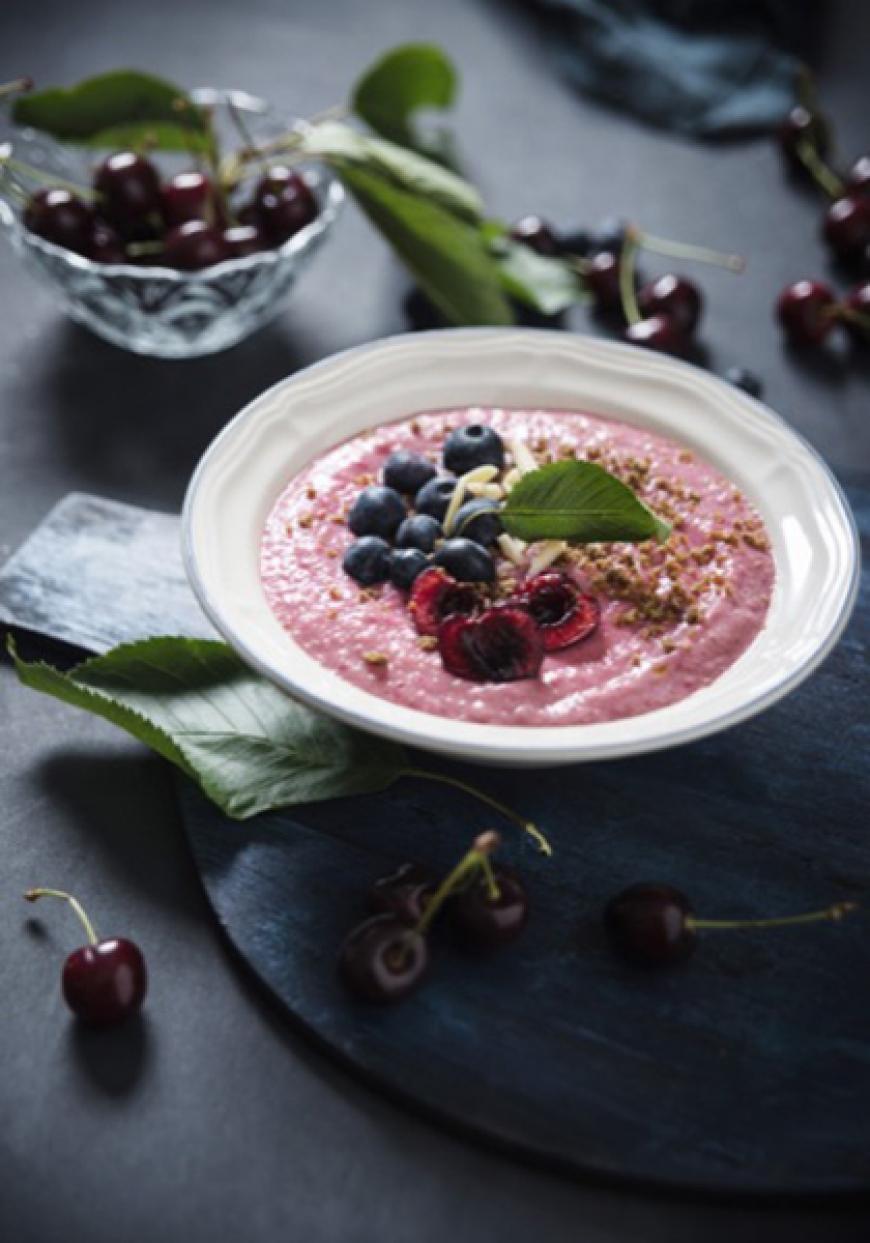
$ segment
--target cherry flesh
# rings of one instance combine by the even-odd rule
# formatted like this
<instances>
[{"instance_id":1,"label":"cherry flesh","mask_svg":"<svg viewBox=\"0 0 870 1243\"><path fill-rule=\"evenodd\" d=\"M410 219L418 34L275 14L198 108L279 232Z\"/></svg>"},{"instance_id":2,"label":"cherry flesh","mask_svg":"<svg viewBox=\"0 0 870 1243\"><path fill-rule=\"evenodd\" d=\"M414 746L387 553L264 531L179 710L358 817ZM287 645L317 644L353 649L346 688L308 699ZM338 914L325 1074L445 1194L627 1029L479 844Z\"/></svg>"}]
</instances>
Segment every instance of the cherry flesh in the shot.
<instances>
[{"instance_id":1,"label":"cherry flesh","mask_svg":"<svg viewBox=\"0 0 870 1243\"><path fill-rule=\"evenodd\" d=\"M832 329L834 322L835 297L829 287L821 282L806 280L800 280L787 287L781 292L776 305L776 315L789 340L796 345L820 345Z\"/></svg>"},{"instance_id":2,"label":"cherry flesh","mask_svg":"<svg viewBox=\"0 0 870 1243\"><path fill-rule=\"evenodd\" d=\"M57 245L80 254L87 254L90 247L94 218L91 209L70 191L60 187L48 187L36 191L28 201L23 217L25 226L29 231Z\"/></svg>"},{"instance_id":3,"label":"cherry flesh","mask_svg":"<svg viewBox=\"0 0 870 1243\"><path fill-rule=\"evenodd\" d=\"M428 968L429 956L426 938L416 932L394 914L384 913L373 916L353 929L340 950L339 970L344 983L354 993L365 1000L383 1003L397 1002L409 994L420 983Z\"/></svg>"},{"instance_id":4,"label":"cherry flesh","mask_svg":"<svg viewBox=\"0 0 870 1243\"><path fill-rule=\"evenodd\" d=\"M644 883L631 886L612 898L605 908L604 919L605 929L614 948L623 958L637 965L656 966L676 963L687 960L696 948L697 934L688 919L693 913L689 900L681 891L669 885Z\"/></svg>"},{"instance_id":5,"label":"cherry flesh","mask_svg":"<svg viewBox=\"0 0 870 1243\"><path fill-rule=\"evenodd\" d=\"M627 326L624 332L625 341L655 350L673 354L684 353L688 344L686 336L681 332L671 317L663 314L656 314Z\"/></svg>"},{"instance_id":6,"label":"cherry flesh","mask_svg":"<svg viewBox=\"0 0 870 1243\"><path fill-rule=\"evenodd\" d=\"M162 265L186 271L201 270L226 260L231 254L220 230L202 221L193 220L177 226L166 235L163 252L159 261Z\"/></svg>"},{"instance_id":7,"label":"cherry flesh","mask_svg":"<svg viewBox=\"0 0 870 1243\"><path fill-rule=\"evenodd\" d=\"M162 200L160 182L157 170L153 163L145 157L134 152L122 151L111 155L98 167L93 184L101 197L100 210L112 225L127 238L151 236L162 220Z\"/></svg>"},{"instance_id":8,"label":"cherry flesh","mask_svg":"<svg viewBox=\"0 0 870 1243\"><path fill-rule=\"evenodd\" d=\"M525 928L529 914L529 901L524 887L516 876L497 867L492 870L498 896L491 895L485 876L476 874L470 885L455 896L451 908L451 919L465 946L470 949L483 952L493 950L515 939Z\"/></svg>"},{"instance_id":9,"label":"cherry flesh","mask_svg":"<svg viewBox=\"0 0 870 1243\"><path fill-rule=\"evenodd\" d=\"M687 337L694 332L700 319L703 303L702 294L696 285L685 277L667 274L643 286L638 293L638 306L644 316L664 315L670 319L678 331Z\"/></svg>"}]
</instances>

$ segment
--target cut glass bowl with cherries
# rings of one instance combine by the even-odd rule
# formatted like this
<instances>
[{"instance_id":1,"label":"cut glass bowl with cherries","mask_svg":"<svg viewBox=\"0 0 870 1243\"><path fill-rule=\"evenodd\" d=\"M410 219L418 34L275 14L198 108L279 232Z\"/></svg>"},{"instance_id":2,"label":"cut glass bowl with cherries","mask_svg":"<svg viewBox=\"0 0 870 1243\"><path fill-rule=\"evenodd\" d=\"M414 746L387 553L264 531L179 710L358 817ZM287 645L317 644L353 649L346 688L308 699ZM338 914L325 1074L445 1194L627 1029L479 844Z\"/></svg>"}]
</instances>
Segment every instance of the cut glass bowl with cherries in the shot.
<instances>
[{"instance_id":1,"label":"cut glass bowl with cherries","mask_svg":"<svg viewBox=\"0 0 870 1243\"><path fill-rule=\"evenodd\" d=\"M278 313L299 275L324 242L345 197L339 181L321 165L285 166L280 157L252 161L231 192L216 191L213 171L185 153L90 150L69 146L28 127L9 127L3 147L4 166L0 175L0 221L28 268L57 293L70 316L108 341L137 353L170 358L187 358L219 351L244 339ZM240 125L250 145L262 148L288 132L287 122L262 101L243 92L204 89L191 93L194 104L208 109L219 149L238 147ZM14 176L16 167L27 169L26 177Z\"/></svg>"}]
</instances>

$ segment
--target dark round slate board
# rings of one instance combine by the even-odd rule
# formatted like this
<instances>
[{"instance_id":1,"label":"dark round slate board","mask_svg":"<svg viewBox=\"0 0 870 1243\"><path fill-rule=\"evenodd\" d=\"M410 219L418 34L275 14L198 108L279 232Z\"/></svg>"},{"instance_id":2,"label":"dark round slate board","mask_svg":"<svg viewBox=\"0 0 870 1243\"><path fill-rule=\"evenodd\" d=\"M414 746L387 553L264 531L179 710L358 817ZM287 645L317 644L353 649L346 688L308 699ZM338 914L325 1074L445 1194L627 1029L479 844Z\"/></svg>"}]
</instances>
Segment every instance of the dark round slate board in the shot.
<instances>
[{"instance_id":1,"label":"dark round slate board","mask_svg":"<svg viewBox=\"0 0 870 1243\"><path fill-rule=\"evenodd\" d=\"M366 1080L439 1118L551 1166L701 1189L779 1193L815 1193L870 1189L870 914L860 911L844 922L767 932L709 932L691 964L661 973L638 972L613 960L602 939L598 915L605 897L632 881L661 878L682 887L709 918L795 913L866 894L870 883L867 675L870 632L870 581L865 573L858 612L835 654L803 688L766 714L728 733L666 754L573 769L513 772L446 766L531 815L551 836L557 855L548 863L504 826L509 855L527 877L535 912L525 938L487 962L464 957L442 930L429 983L398 1008L378 1009L350 1000L335 977L335 954L346 931L362 914L369 882L408 857L445 870L491 817L466 796L420 781L404 781L391 792L265 816L243 826L226 820L187 783L181 794L190 842L213 908L236 949L299 1023ZM866 541L870 531L870 494L851 492Z\"/></svg>"}]
</instances>

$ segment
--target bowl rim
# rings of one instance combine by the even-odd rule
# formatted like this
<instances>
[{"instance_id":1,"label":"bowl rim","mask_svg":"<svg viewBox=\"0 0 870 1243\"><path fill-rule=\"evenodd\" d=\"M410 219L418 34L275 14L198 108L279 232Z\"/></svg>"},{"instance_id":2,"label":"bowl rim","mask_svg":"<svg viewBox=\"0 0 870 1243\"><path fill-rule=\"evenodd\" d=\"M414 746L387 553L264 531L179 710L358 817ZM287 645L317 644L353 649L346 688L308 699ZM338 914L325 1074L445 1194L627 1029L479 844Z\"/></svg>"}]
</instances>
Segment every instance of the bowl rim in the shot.
<instances>
[{"instance_id":1,"label":"bowl rim","mask_svg":"<svg viewBox=\"0 0 870 1243\"><path fill-rule=\"evenodd\" d=\"M768 406L693 364L628 344L550 329L469 327L396 334L336 352L271 385L239 411L206 448L187 486L181 516L181 549L185 572L199 603L217 631L249 665L293 697L358 728L396 741L460 758L493 764L552 765L623 758L690 743L737 724L770 706L800 685L827 657L841 637L856 603L860 580L860 541L857 526L841 485L815 447ZM653 360L667 370L727 391L732 400L798 448L818 471L834 501L848 553L846 572L841 576L839 607L825 634L801 664L755 695L747 695L726 711L697 723L662 729L652 737L619 742L583 741L583 732L603 723L556 726L495 726L464 722L402 706L361 690L360 694L384 715L373 721L366 711L332 703L329 696L300 683L287 673L293 663L278 669L262 658L238 627L228 620L199 566L193 525L202 485L227 444L279 394L312 377L406 343L505 340L509 335L530 342L562 344L571 339L616 358ZM496 731L512 736L501 743L452 744L445 732L452 726L469 726L482 731ZM692 694L663 708L602 724L630 725L694 698ZM559 733L566 745L534 747L542 732ZM414 728L389 720L390 711L420 719Z\"/></svg>"}]
</instances>

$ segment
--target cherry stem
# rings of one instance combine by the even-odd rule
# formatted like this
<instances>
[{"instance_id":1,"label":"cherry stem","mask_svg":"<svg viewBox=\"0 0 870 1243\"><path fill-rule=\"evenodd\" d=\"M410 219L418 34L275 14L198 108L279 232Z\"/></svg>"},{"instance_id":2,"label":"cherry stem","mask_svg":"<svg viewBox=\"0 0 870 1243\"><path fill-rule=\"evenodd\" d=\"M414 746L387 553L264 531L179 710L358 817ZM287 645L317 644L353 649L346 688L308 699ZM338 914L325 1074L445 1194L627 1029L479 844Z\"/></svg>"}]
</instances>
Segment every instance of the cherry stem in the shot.
<instances>
[{"instance_id":1,"label":"cherry stem","mask_svg":"<svg viewBox=\"0 0 870 1243\"><path fill-rule=\"evenodd\" d=\"M845 186L840 178L823 159L813 141L807 138L803 138L798 141L795 147L795 153L801 162L821 189L832 199L839 199L845 192Z\"/></svg>"},{"instance_id":2,"label":"cherry stem","mask_svg":"<svg viewBox=\"0 0 870 1243\"><path fill-rule=\"evenodd\" d=\"M162 254L165 249L164 243L158 240L150 241L130 242L124 248L126 253L133 258L146 257L146 256Z\"/></svg>"},{"instance_id":3,"label":"cherry stem","mask_svg":"<svg viewBox=\"0 0 870 1243\"><path fill-rule=\"evenodd\" d=\"M24 897L28 902L33 902L43 897L53 897L67 901L73 909L83 926L91 945L98 945L98 939L95 929L78 899L64 891L48 888L34 888L25 892Z\"/></svg>"},{"instance_id":4,"label":"cherry stem","mask_svg":"<svg viewBox=\"0 0 870 1243\"><path fill-rule=\"evenodd\" d=\"M66 189L85 199L96 200L102 197L98 192L87 187L81 186L67 179L55 175L14 158L8 153L8 148L0 151L0 171L7 170L14 174L36 180L48 185Z\"/></svg>"},{"instance_id":5,"label":"cherry stem","mask_svg":"<svg viewBox=\"0 0 870 1243\"><path fill-rule=\"evenodd\" d=\"M457 778L427 770L412 768L403 768L396 777L415 777L448 785L461 790L492 808L519 827L534 840L540 852L547 856L552 856L552 848L544 834L534 823L523 818L509 807L473 786Z\"/></svg>"},{"instance_id":6,"label":"cherry stem","mask_svg":"<svg viewBox=\"0 0 870 1243\"><path fill-rule=\"evenodd\" d=\"M831 318L855 324L870 335L870 314L866 314L856 310L848 305L840 303L834 306L831 313Z\"/></svg>"},{"instance_id":7,"label":"cherry stem","mask_svg":"<svg viewBox=\"0 0 870 1243\"><path fill-rule=\"evenodd\" d=\"M488 857L500 844L498 833L488 832L477 837L472 847L442 881L429 901L411 932L419 937L425 935L445 901L459 888L464 880L475 871L481 870L486 878L488 893L492 900L497 901L500 895Z\"/></svg>"},{"instance_id":8,"label":"cherry stem","mask_svg":"<svg viewBox=\"0 0 870 1243\"><path fill-rule=\"evenodd\" d=\"M635 324L641 321L642 317L638 304L635 289L636 256L639 243L639 236L632 228L626 231L621 249L619 263L619 291L623 313L628 324Z\"/></svg>"},{"instance_id":9,"label":"cherry stem","mask_svg":"<svg viewBox=\"0 0 870 1243\"><path fill-rule=\"evenodd\" d=\"M858 903L851 901L842 901L822 910L793 916L763 919L735 920L714 920L700 919L690 915L685 918L685 925L691 929L730 929L772 927L806 924L825 921L838 922L851 912L858 909Z\"/></svg>"},{"instance_id":10,"label":"cherry stem","mask_svg":"<svg viewBox=\"0 0 870 1243\"><path fill-rule=\"evenodd\" d=\"M0 85L0 99L13 94L24 93L30 91L33 87L34 83L30 77L23 76Z\"/></svg>"},{"instance_id":11,"label":"cherry stem","mask_svg":"<svg viewBox=\"0 0 870 1243\"><path fill-rule=\"evenodd\" d=\"M659 237L640 230L631 230L635 235L637 244L642 248L665 256L689 259L721 267L733 272L742 272L746 266L746 258L737 254L721 252L708 247L675 241Z\"/></svg>"}]
</instances>

